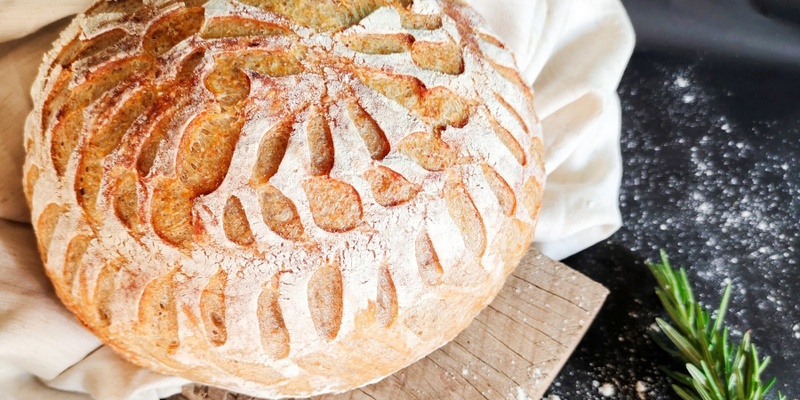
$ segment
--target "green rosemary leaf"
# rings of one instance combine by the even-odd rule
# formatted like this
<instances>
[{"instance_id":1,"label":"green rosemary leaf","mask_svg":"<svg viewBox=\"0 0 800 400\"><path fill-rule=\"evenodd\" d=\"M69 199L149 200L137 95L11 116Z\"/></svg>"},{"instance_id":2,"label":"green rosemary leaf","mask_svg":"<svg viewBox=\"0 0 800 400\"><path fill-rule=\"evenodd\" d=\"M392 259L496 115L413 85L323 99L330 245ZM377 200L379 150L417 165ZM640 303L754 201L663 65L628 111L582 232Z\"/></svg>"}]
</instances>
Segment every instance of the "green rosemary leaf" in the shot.
<instances>
[{"instance_id":1,"label":"green rosemary leaf","mask_svg":"<svg viewBox=\"0 0 800 400\"><path fill-rule=\"evenodd\" d=\"M680 386L676 385L672 385L672 386L674 390L682 399L687 400L703 400L702 398L695 394Z\"/></svg>"},{"instance_id":2,"label":"green rosemary leaf","mask_svg":"<svg viewBox=\"0 0 800 400\"><path fill-rule=\"evenodd\" d=\"M701 365L703 374L709 381L708 385L712 390L716 399L723 400L725 398L723 394L725 389L717 373L712 372L707 362L702 360Z\"/></svg>"},{"instance_id":3,"label":"green rosemary leaf","mask_svg":"<svg viewBox=\"0 0 800 400\"><path fill-rule=\"evenodd\" d=\"M692 386L692 379L690 375L673 371L666 368L662 366L663 367L659 367L664 373L672 379L683 385L688 386Z\"/></svg>"},{"instance_id":4,"label":"green rosemary leaf","mask_svg":"<svg viewBox=\"0 0 800 400\"><path fill-rule=\"evenodd\" d=\"M760 362L757 372L757 375L761 375L765 370L767 366L771 363L771 357L766 357L765 359Z\"/></svg>"},{"instance_id":5,"label":"green rosemary leaf","mask_svg":"<svg viewBox=\"0 0 800 400\"><path fill-rule=\"evenodd\" d=\"M768 382L764 387L764 392L767 392L773 387L777 380L776 378L773 378L768 381ZM779 394L779 398L783 396Z\"/></svg>"},{"instance_id":6,"label":"green rosemary leaf","mask_svg":"<svg viewBox=\"0 0 800 400\"><path fill-rule=\"evenodd\" d=\"M669 324L663 320L657 319L656 321L661 329L677 348L684 358L689 362L693 364L700 364L701 356L689 341Z\"/></svg>"},{"instance_id":7,"label":"green rosemary leaf","mask_svg":"<svg viewBox=\"0 0 800 400\"><path fill-rule=\"evenodd\" d=\"M728 284L723 294L714 324L713 331L718 331L721 329L724 322L724 318L727 312L729 306L732 289L732 285Z\"/></svg>"}]
</instances>

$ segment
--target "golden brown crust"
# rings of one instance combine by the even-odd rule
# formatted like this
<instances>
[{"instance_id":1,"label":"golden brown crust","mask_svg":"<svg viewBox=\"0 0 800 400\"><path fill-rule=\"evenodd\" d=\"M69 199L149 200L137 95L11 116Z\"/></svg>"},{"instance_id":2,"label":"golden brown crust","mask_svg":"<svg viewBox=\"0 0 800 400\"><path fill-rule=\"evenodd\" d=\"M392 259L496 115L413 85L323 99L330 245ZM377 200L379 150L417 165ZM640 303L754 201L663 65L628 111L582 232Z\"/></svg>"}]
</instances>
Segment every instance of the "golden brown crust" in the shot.
<instances>
[{"instance_id":1,"label":"golden brown crust","mask_svg":"<svg viewBox=\"0 0 800 400\"><path fill-rule=\"evenodd\" d=\"M161 1L119 0L99 2L76 20L46 58L35 87L35 108L28 129L25 186L48 276L65 305L104 342L135 363L166 373L265 397L300 396L342 391L374 381L402 368L455 337L495 295L531 240L540 205L543 177L542 144L529 90L513 66L513 56L481 26L480 17L458 0L249 0Z\"/></svg>"}]
</instances>

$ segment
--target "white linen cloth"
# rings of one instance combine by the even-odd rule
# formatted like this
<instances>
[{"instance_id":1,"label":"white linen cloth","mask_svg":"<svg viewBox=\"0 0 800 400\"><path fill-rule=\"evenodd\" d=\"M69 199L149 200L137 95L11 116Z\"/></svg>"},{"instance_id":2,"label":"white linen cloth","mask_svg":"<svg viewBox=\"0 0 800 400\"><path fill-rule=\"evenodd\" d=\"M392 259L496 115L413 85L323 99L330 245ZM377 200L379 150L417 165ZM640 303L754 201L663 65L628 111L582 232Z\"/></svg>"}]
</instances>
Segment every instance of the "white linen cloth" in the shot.
<instances>
[{"instance_id":1,"label":"white linen cloth","mask_svg":"<svg viewBox=\"0 0 800 400\"><path fill-rule=\"evenodd\" d=\"M618 197L622 166L619 147L620 109L616 88L633 49L633 29L619 0L469 0L487 19L490 26L515 53L524 78L534 86L536 109L544 127L547 179L535 246L551 258L561 259L607 238L621 226ZM65 18L88 7L95 0L0 0L0 164L0 350L0 400L155 400L177 393L188 381L151 372L124 361L79 324L59 302L43 272L22 191L23 123L32 106L29 91L42 57L67 22Z\"/></svg>"}]
</instances>

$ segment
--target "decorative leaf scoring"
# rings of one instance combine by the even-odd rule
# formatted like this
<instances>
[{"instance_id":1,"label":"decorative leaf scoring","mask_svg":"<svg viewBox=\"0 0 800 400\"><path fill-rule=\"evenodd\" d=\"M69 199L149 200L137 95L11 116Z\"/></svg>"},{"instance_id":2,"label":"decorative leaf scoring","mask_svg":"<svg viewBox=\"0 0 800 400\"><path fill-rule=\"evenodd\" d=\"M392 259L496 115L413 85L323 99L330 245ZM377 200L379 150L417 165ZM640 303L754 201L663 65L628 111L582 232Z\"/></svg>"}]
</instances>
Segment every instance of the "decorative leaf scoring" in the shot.
<instances>
[{"instance_id":1,"label":"decorative leaf scoring","mask_svg":"<svg viewBox=\"0 0 800 400\"><path fill-rule=\"evenodd\" d=\"M533 109L534 97L528 85L517 70L510 67L504 66L489 58L485 58L489 63L500 75L518 88L520 92L525 95L531 113L533 114Z\"/></svg>"},{"instance_id":2,"label":"decorative leaf scoring","mask_svg":"<svg viewBox=\"0 0 800 400\"><path fill-rule=\"evenodd\" d=\"M273 23L249 19L238 16L227 16L225 17L218 17L208 20L201 33L201 37L205 39L212 39L242 37L259 37L282 36L295 34L290 29Z\"/></svg>"},{"instance_id":3,"label":"decorative leaf scoring","mask_svg":"<svg viewBox=\"0 0 800 400\"><path fill-rule=\"evenodd\" d=\"M49 248L57 225L61 215L68 209L65 206L53 203L47 205L39 217L36 223L36 231L38 242L39 251L45 264L47 263Z\"/></svg>"},{"instance_id":4,"label":"decorative leaf scoring","mask_svg":"<svg viewBox=\"0 0 800 400\"><path fill-rule=\"evenodd\" d=\"M286 50L263 50L257 49L244 51L233 53L223 53L216 58L216 65L221 68L228 70L252 71L266 76L275 77L281 77L295 75L302 73L305 69L302 64L302 60L305 56L303 47L297 46Z\"/></svg>"},{"instance_id":5,"label":"decorative leaf scoring","mask_svg":"<svg viewBox=\"0 0 800 400\"><path fill-rule=\"evenodd\" d=\"M427 230L423 229L418 235L415 244L415 252L420 274L424 282L430 285L439 285L443 273L443 269L440 263L432 242L428 234Z\"/></svg>"},{"instance_id":6,"label":"decorative leaf scoring","mask_svg":"<svg viewBox=\"0 0 800 400\"><path fill-rule=\"evenodd\" d=\"M410 110L415 110L419 108L422 95L426 89L425 85L417 78L410 76L389 74L381 71L364 69L360 69L356 71L357 75L361 81L384 96L396 102L402 106Z\"/></svg>"},{"instance_id":7,"label":"decorative leaf scoring","mask_svg":"<svg viewBox=\"0 0 800 400\"><path fill-rule=\"evenodd\" d=\"M57 113L67 102L70 98L69 84L73 77L73 72L70 70L62 70L56 79L52 90L45 100L42 109L42 127L45 131L50 125L50 120L51 116Z\"/></svg>"},{"instance_id":8,"label":"decorative leaf scoring","mask_svg":"<svg viewBox=\"0 0 800 400\"><path fill-rule=\"evenodd\" d=\"M154 190L151 205L151 223L156 234L171 245L182 247L188 245L193 237L192 214L192 195L191 191L174 179L161 180Z\"/></svg>"},{"instance_id":9,"label":"decorative leaf scoring","mask_svg":"<svg viewBox=\"0 0 800 400\"><path fill-rule=\"evenodd\" d=\"M382 128L377 123L371 115L365 111L361 105L356 100L350 100L347 104L348 113L364 142L373 160L381 161L388 155L391 150L390 144Z\"/></svg>"},{"instance_id":10,"label":"decorative leaf scoring","mask_svg":"<svg viewBox=\"0 0 800 400\"><path fill-rule=\"evenodd\" d=\"M25 182L23 186L24 196L25 194L26 201L30 209L32 209L33 203L33 196L34 190L39 178L41 171L39 167L32 164L25 175Z\"/></svg>"},{"instance_id":11,"label":"decorative leaf scoring","mask_svg":"<svg viewBox=\"0 0 800 400\"><path fill-rule=\"evenodd\" d=\"M486 247L486 235L485 226L479 213L463 182L455 171L448 171L444 189L444 199L451 217L462 233L466 247L469 251L474 252L476 256L480 257L484 252Z\"/></svg>"},{"instance_id":12,"label":"decorative leaf scoring","mask_svg":"<svg viewBox=\"0 0 800 400\"><path fill-rule=\"evenodd\" d=\"M68 245L65 258L63 274L64 280L69 290L73 287L77 275L82 264L82 260L88 249L91 242L94 238L93 236L85 235L80 235L73 238Z\"/></svg>"},{"instance_id":13,"label":"decorative leaf scoring","mask_svg":"<svg viewBox=\"0 0 800 400\"><path fill-rule=\"evenodd\" d=\"M137 80L144 80L153 75L153 65L151 61L145 57L137 56L105 64L89 75L84 83L71 90L71 95L66 105L67 111L72 110L81 110L93 103L113 88L122 84L128 84Z\"/></svg>"},{"instance_id":14,"label":"decorative leaf scoring","mask_svg":"<svg viewBox=\"0 0 800 400\"><path fill-rule=\"evenodd\" d=\"M197 70L205 59L205 51L201 49L193 52L182 60L175 83L166 88L162 86L151 112L150 116L155 122L148 125L148 133L140 148L136 166L141 178L149 175L162 144L169 136L169 132L175 128L177 114L192 101L187 95L196 83Z\"/></svg>"},{"instance_id":15,"label":"decorative leaf scoring","mask_svg":"<svg viewBox=\"0 0 800 400\"><path fill-rule=\"evenodd\" d=\"M314 221L320 228L326 231L336 233L346 232L355 228L361 220L363 214L360 196L352 186L341 181L323 177L316 177L310 179L303 184Z\"/></svg>"},{"instance_id":16,"label":"decorative leaf scoring","mask_svg":"<svg viewBox=\"0 0 800 400\"><path fill-rule=\"evenodd\" d=\"M319 335L327 341L331 341L336 338L341 325L343 312L343 284L341 272L338 265L323 265L315 271L308 284L308 300L309 308L314 325Z\"/></svg>"},{"instance_id":17,"label":"decorative leaf scoring","mask_svg":"<svg viewBox=\"0 0 800 400\"><path fill-rule=\"evenodd\" d=\"M58 175L63 176L68 161L77 145L78 138L83 132L83 110L96 101L104 94L122 82L128 82L151 66L147 61L135 57L105 65L87 77L86 82L74 89L68 99L64 100L68 86L67 80L71 78L72 74L66 75L62 74L65 80L60 79L56 83L58 90L55 95L50 98L44 109L43 126L47 126L49 116L56 110L60 110L53 133L51 148L51 156Z\"/></svg>"},{"instance_id":18,"label":"decorative leaf scoring","mask_svg":"<svg viewBox=\"0 0 800 400\"><path fill-rule=\"evenodd\" d=\"M312 105L309 111L309 118L306 125L311 174L317 176L329 174L334 165L334 147L327 115L327 110L320 106Z\"/></svg>"},{"instance_id":19,"label":"decorative leaf scoring","mask_svg":"<svg viewBox=\"0 0 800 400\"><path fill-rule=\"evenodd\" d=\"M138 328L144 338L152 338L149 345L167 354L173 354L179 346L177 307L174 294L176 290L174 278L176 272L172 272L153 281L147 285L139 302L139 324Z\"/></svg>"},{"instance_id":20,"label":"decorative leaf scoring","mask_svg":"<svg viewBox=\"0 0 800 400\"><path fill-rule=\"evenodd\" d=\"M208 113L199 117L192 122L182 140L178 152L176 169L181 181L195 196L207 194L216 190L222 183L228 171L239 135L242 124L241 119L236 116L227 114Z\"/></svg>"},{"instance_id":21,"label":"decorative leaf scoring","mask_svg":"<svg viewBox=\"0 0 800 400\"><path fill-rule=\"evenodd\" d=\"M55 58L53 65L59 65L63 67L66 67L76 59L76 56L81 50L84 46L86 42L81 40L81 36L82 32L80 30L71 40L64 45L59 53Z\"/></svg>"},{"instance_id":22,"label":"decorative leaf scoring","mask_svg":"<svg viewBox=\"0 0 800 400\"><path fill-rule=\"evenodd\" d=\"M114 208L115 214L126 227L133 236L137 237L141 236L143 232L141 220L139 215L138 198L138 181L136 172L125 170L121 175L114 190Z\"/></svg>"},{"instance_id":23,"label":"decorative leaf scoring","mask_svg":"<svg viewBox=\"0 0 800 400\"><path fill-rule=\"evenodd\" d=\"M381 71L365 69L358 69L356 73L360 80L374 90L420 116L428 122L438 127L450 126L461 127L466 125L472 112L470 105L451 90L440 86L429 89L417 78L405 75L393 75Z\"/></svg>"},{"instance_id":24,"label":"decorative leaf scoring","mask_svg":"<svg viewBox=\"0 0 800 400\"><path fill-rule=\"evenodd\" d=\"M254 6L286 17L296 23L322 32L338 30L352 26L382 6L393 4L406 7L410 4L410 0L350 0L345 2L341 1L295 0L276 1L270 0L236 0L242 3Z\"/></svg>"},{"instance_id":25,"label":"decorative leaf scoring","mask_svg":"<svg viewBox=\"0 0 800 400\"><path fill-rule=\"evenodd\" d=\"M509 130L502 126L492 114L491 112L485 111L484 113L498 139L503 143L517 161L522 165L526 165L527 161L525 153L522 147Z\"/></svg>"},{"instance_id":26,"label":"decorative leaf scoring","mask_svg":"<svg viewBox=\"0 0 800 400\"><path fill-rule=\"evenodd\" d=\"M189 8L193 7L197 7L204 6L210 0L183 0L184 5Z\"/></svg>"},{"instance_id":27,"label":"decorative leaf scoring","mask_svg":"<svg viewBox=\"0 0 800 400\"><path fill-rule=\"evenodd\" d=\"M439 42L417 41L413 45L411 52L412 57L415 63L420 67L425 69L437 71L445 74L458 75L464 73L464 64L461 47L457 44L453 42Z\"/></svg>"},{"instance_id":28,"label":"decorative leaf scoring","mask_svg":"<svg viewBox=\"0 0 800 400\"><path fill-rule=\"evenodd\" d=\"M541 206L542 194L542 188L535 176L526 181L522 189L522 200L524 205L530 216L534 221L537 220Z\"/></svg>"},{"instance_id":29,"label":"decorative leaf scoring","mask_svg":"<svg viewBox=\"0 0 800 400\"><path fill-rule=\"evenodd\" d=\"M411 50L411 46L414 41L414 37L408 34L402 33L394 34L357 34L345 35L341 37L341 41L348 47L357 52L369 54L379 54L381 55L407 52Z\"/></svg>"},{"instance_id":30,"label":"decorative leaf scoring","mask_svg":"<svg viewBox=\"0 0 800 400\"><path fill-rule=\"evenodd\" d=\"M402 175L388 168L381 166L377 166L366 172L365 177L371 186L374 198L381 205L385 207L390 207L399 205L407 202L413 199L419 191L419 188L406 180Z\"/></svg>"},{"instance_id":31,"label":"decorative leaf scoring","mask_svg":"<svg viewBox=\"0 0 800 400\"><path fill-rule=\"evenodd\" d=\"M293 116L290 117L280 122L264 135L259 146L257 158L254 167L253 176L253 180L256 185L260 185L267 184L272 177L276 174L285 155L293 129L295 121Z\"/></svg>"},{"instance_id":32,"label":"decorative leaf scoring","mask_svg":"<svg viewBox=\"0 0 800 400\"><path fill-rule=\"evenodd\" d=\"M68 67L78 60L87 59L100 53L114 48L114 45L120 42L128 36L127 32L121 28L102 33L88 41L82 41L77 38L60 53L56 60L57 63L65 67Z\"/></svg>"},{"instance_id":33,"label":"decorative leaf scoring","mask_svg":"<svg viewBox=\"0 0 800 400\"><path fill-rule=\"evenodd\" d=\"M482 32L477 32L478 37L482 40L492 45L502 49L505 49L505 45L497 38L496 37L486 33Z\"/></svg>"},{"instance_id":34,"label":"decorative leaf scoring","mask_svg":"<svg viewBox=\"0 0 800 400\"><path fill-rule=\"evenodd\" d=\"M137 92L127 100L111 120L90 137L89 142L83 150L75 181L75 187L78 203L93 220L97 221L101 219L96 209L97 196L100 189L100 185L104 172L102 164L103 159L114 151L120 144L124 135L140 115L146 112L153 100L154 96L152 87Z\"/></svg>"},{"instance_id":35,"label":"decorative leaf scoring","mask_svg":"<svg viewBox=\"0 0 800 400\"><path fill-rule=\"evenodd\" d=\"M52 141L51 154L54 167L58 176L63 176L70 158L73 154L83 129L83 110L70 110L58 123L54 128L52 132Z\"/></svg>"},{"instance_id":36,"label":"decorative leaf scoring","mask_svg":"<svg viewBox=\"0 0 800 400\"><path fill-rule=\"evenodd\" d=\"M214 68L207 76L205 80L205 86L215 97L223 107L228 107L233 106L246 99L250 92L250 81L247 75L241 70L237 68L233 68L229 65L219 62L215 64Z\"/></svg>"},{"instance_id":37,"label":"decorative leaf scoring","mask_svg":"<svg viewBox=\"0 0 800 400\"><path fill-rule=\"evenodd\" d=\"M442 27L442 18L440 14L418 14L408 11L403 11L400 13L401 17L401 23L403 28L413 30L435 30Z\"/></svg>"},{"instance_id":38,"label":"decorative leaf scoring","mask_svg":"<svg viewBox=\"0 0 800 400\"><path fill-rule=\"evenodd\" d=\"M101 327L108 327L112 322L113 314L110 304L113 296L118 290L116 284L116 278L126 260L119 258L113 260L105 265L102 269L98 277L94 293L94 298L93 302L96 306L96 317Z\"/></svg>"},{"instance_id":39,"label":"decorative leaf scoring","mask_svg":"<svg viewBox=\"0 0 800 400\"><path fill-rule=\"evenodd\" d=\"M529 127L524 120L519 112L506 100L498 93L496 92L493 94L498 101L517 121L523 129L525 133L530 133Z\"/></svg>"},{"instance_id":40,"label":"decorative leaf scoring","mask_svg":"<svg viewBox=\"0 0 800 400\"><path fill-rule=\"evenodd\" d=\"M508 184L496 171L486 164L482 164L482 168L484 176L497 199L504 214L508 216L512 216L516 209L516 197L512 189Z\"/></svg>"},{"instance_id":41,"label":"decorative leaf scoring","mask_svg":"<svg viewBox=\"0 0 800 400\"><path fill-rule=\"evenodd\" d=\"M178 86L186 85L186 80L192 80L198 73L197 69L203 62L205 58L205 49L200 48L195 50L188 56L184 58L179 69L178 73L176 77Z\"/></svg>"},{"instance_id":42,"label":"decorative leaf scoring","mask_svg":"<svg viewBox=\"0 0 800 400\"><path fill-rule=\"evenodd\" d=\"M435 87L426 91L422 100L421 106L418 112L425 118L437 127L452 126L458 128L466 126L473 111L468 103L454 92L444 87Z\"/></svg>"},{"instance_id":43,"label":"decorative leaf scoring","mask_svg":"<svg viewBox=\"0 0 800 400\"><path fill-rule=\"evenodd\" d=\"M266 225L274 232L283 238L289 240L299 241L304 239L304 229L296 208L293 202L276 188L270 185L265 185L260 188L259 200L261 205L262 217Z\"/></svg>"},{"instance_id":44,"label":"decorative leaf scoring","mask_svg":"<svg viewBox=\"0 0 800 400\"><path fill-rule=\"evenodd\" d=\"M248 98L250 91L250 80L245 71L251 71L263 75L274 77L280 77L298 74L304 70L300 60L303 56L301 47L293 49L277 51L251 50L234 53L223 53L215 57L214 69L206 76L205 85L214 95L224 108L235 106Z\"/></svg>"},{"instance_id":45,"label":"decorative leaf scoring","mask_svg":"<svg viewBox=\"0 0 800 400\"><path fill-rule=\"evenodd\" d=\"M200 308L203 322L207 338L213 346L219 347L227 341L226 312L225 296L224 291L227 284L228 274L221 270L217 274L213 275L202 293L200 301Z\"/></svg>"},{"instance_id":46,"label":"decorative leaf scoring","mask_svg":"<svg viewBox=\"0 0 800 400\"><path fill-rule=\"evenodd\" d=\"M109 1L99 2L86 11L86 15L108 14L110 13L126 15L133 15L144 7L143 0L118 0L116 1Z\"/></svg>"},{"instance_id":47,"label":"decorative leaf scoring","mask_svg":"<svg viewBox=\"0 0 800 400\"><path fill-rule=\"evenodd\" d=\"M157 57L161 56L171 49L179 43L200 31L204 21L205 10L199 6L194 8L181 9L164 16L153 24L145 35L143 41L143 48L146 54Z\"/></svg>"},{"instance_id":48,"label":"decorative leaf scoring","mask_svg":"<svg viewBox=\"0 0 800 400\"><path fill-rule=\"evenodd\" d=\"M377 307L377 321L384 326L390 326L396 320L398 313L398 302L396 289L387 263L383 263L378 272L378 286L376 303Z\"/></svg>"},{"instance_id":49,"label":"decorative leaf scoring","mask_svg":"<svg viewBox=\"0 0 800 400\"><path fill-rule=\"evenodd\" d=\"M249 246L255 242L255 238L253 234L245 212L239 198L233 195L226 203L223 214L223 228L228 239L237 244L244 246Z\"/></svg>"},{"instance_id":50,"label":"decorative leaf scoring","mask_svg":"<svg viewBox=\"0 0 800 400\"><path fill-rule=\"evenodd\" d=\"M290 339L279 304L279 277L275 276L271 281L265 284L259 297L258 302L258 308L257 312L261 337L262 346L267 355L275 359L283 359L289 356L290 352Z\"/></svg>"},{"instance_id":51,"label":"decorative leaf scoring","mask_svg":"<svg viewBox=\"0 0 800 400\"><path fill-rule=\"evenodd\" d=\"M177 110L173 108L164 112L163 116L157 123L141 147L137 161L137 170L141 178L149 175L158 154L158 152L162 144L169 136L169 128L173 122L172 120Z\"/></svg>"},{"instance_id":52,"label":"decorative leaf scoring","mask_svg":"<svg viewBox=\"0 0 800 400\"><path fill-rule=\"evenodd\" d=\"M414 160L417 164L430 171L442 171L455 164L457 160L457 153L452 147L442 140L431 134L423 132L418 132L410 135L401 140L398 146L399 151Z\"/></svg>"},{"instance_id":53,"label":"decorative leaf scoring","mask_svg":"<svg viewBox=\"0 0 800 400\"><path fill-rule=\"evenodd\" d=\"M531 139L532 143L529 149L529 153L530 157L533 161L534 165L545 165L545 159L544 161L545 153L544 146L542 140L537 137Z\"/></svg>"}]
</instances>

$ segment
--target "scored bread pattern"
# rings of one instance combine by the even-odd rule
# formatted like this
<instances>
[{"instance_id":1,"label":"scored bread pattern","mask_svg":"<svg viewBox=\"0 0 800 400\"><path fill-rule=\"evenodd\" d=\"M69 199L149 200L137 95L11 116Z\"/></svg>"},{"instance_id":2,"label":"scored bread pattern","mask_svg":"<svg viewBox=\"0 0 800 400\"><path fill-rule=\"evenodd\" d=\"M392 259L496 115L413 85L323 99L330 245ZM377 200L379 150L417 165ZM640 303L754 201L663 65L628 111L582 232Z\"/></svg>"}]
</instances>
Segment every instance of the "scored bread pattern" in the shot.
<instances>
[{"instance_id":1,"label":"scored bread pattern","mask_svg":"<svg viewBox=\"0 0 800 400\"><path fill-rule=\"evenodd\" d=\"M40 92L26 129L28 155L24 188L33 212L41 254L59 296L75 314L107 343L133 361L165 373L270 396L296 396L349 389L388 375L449 341L491 300L530 242L540 206L543 177L541 136L533 108L533 97L502 43L483 28L476 13L457 0L370 0L313 2L309 0L121 0L101 1L77 18L45 61L34 89Z\"/></svg>"}]
</instances>

